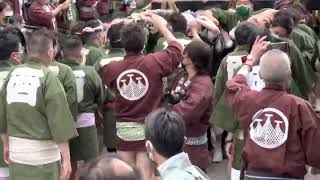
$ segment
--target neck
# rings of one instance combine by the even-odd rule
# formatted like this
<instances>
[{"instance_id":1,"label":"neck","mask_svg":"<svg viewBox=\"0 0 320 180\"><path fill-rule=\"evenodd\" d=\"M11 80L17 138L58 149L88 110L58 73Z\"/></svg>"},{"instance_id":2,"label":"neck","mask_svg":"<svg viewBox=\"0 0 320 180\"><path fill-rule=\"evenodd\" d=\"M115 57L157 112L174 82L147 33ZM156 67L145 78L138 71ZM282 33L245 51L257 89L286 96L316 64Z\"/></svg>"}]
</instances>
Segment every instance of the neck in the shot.
<instances>
[{"instance_id":1,"label":"neck","mask_svg":"<svg viewBox=\"0 0 320 180\"><path fill-rule=\"evenodd\" d=\"M270 82L265 81L265 85L270 87L271 86L275 86L280 87L284 89L288 88L287 87L287 86L284 82L280 82L276 83Z\"/></svg>"},{"instance_id":2,"label":"neck","mask_svg":"<svg viewBox=\"0 0 320 180\"><path fill-rule=\"evenodd\" d=\"M81 64L81 60L82 59L71 56L67 56L64 58L70 61L74 62L78 64Z\"/></svg>"},{"instance_id":3,"label":"neck","mask_svg":"<svg viewBox=\"0 0 320 180\"><path fill-rule=\"evenodd\" d=\"M52 61L50 60L48 59L50 58L38 56L32 55L30 53L29 58L30 59L31 59L35 61L37 61L41 63L46 66L49 66L50 65Z\"/></svg>"},{"instance_id":4,"label":"neck","mask_svg":"<svg viewBox=\"0 0 320 180\"><path fill-rule=\"evenodd\" d=\"M193 78L198 72L191 67L188 68L188 66L186 69L188 76L189 79Z\"/></svg>"},{"instance_id":5,"label":"neck","mask_svg":"<svg viewBox=\"0 0 320 180\"><path fill-rule=\"evenodd\" d=\"M169 159L167 158L166 158L158 154L156 154L155 157L154 161L155 161L158 167L164 163Z\"/></svg>"}]
</instances>

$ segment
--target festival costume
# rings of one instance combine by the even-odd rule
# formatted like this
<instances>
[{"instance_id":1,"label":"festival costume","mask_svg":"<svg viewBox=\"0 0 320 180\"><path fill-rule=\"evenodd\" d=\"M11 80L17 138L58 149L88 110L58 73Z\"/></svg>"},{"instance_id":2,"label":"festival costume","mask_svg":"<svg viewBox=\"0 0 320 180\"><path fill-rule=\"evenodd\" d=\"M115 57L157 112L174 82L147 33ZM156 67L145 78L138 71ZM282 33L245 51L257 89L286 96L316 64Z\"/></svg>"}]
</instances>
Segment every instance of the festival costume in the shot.
<instances>
[{"instance_id":1,"label":"festival costume","mask_svg":"<svg viewBox=\"0 0 320 180\"><path fill-rule=\"evenodd\" d=\"M117 150L124 151L145 151L144 121L147 115L154 110L160 107L163 96L162 89L162 78L172 73L180 63L182 59L182 46L177 42L171 42L167 49L151 54L145 56L142 53L134 54L127 53L123 61L114 61L103 67L101 71L102 79L105 85L116 93L117 97L113 105L117 121L116 125L117 129Z\"/></svg>"},{"instance_id":2,"label":"festival costume","mask_svg":"<svg viewBox=\"0 0 320 180\"><path fill-rule=\"evenodd\" d=\"M11 180L36 180L34 179L58 180L60 175L60 163L61 159L60 155L59 144L66 143L72 138L78 136L71 113L69 109L64 90L56 73L51 71L37 60L29 59L25 64L17 66L8 76L1 91L0 98L0 133L6 133L9 138L9 157L13 165L9 167Z\"/></svg>"}]
</instances>

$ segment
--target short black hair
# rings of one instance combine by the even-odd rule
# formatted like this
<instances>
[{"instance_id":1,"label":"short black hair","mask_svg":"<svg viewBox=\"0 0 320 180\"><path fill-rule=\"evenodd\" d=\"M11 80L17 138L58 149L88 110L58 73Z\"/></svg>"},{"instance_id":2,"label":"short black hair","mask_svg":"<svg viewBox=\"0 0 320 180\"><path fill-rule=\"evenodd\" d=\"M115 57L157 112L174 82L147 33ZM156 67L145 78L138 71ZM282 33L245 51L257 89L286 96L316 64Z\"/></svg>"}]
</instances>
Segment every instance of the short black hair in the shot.
<instances>
[{"instance_id":1,"label":"short black hair","mask_svg":"<svg viewBox=\"0 0 320 180\"><path fill-rule=\"evenodd\" d=\"M29 54L34 54L41 55L47 53L50 48L54 46L56 38L55 34L47 29L46 28L42 28L33 32L32 33L27 44L27 49Z\"/></svg>"},{"instance_id":2,"label":"short black hair","mask_svg":"<svg viewBox=\"0 0 320 180\"><path fill-rule=\"evenodd\" d=\"M124 26L121 31L121 43L124 48L126 52L140 53L144 48L145 43L147 34L145 29L140 25L136 23L131 23L129 24Z\"/></svg>"},{"instance_id":3,"label":"short black hair","mask_svg":"<svg viewBox=\"0 0 320 180\"><path fill-rule=\"evenodd\" d=\"M109 154L111 155L102 155L86 164L80 171L80 173L79 180L142 180L141 175L139 171L134 167L132 167L128 164L126 164L132 168L132 172L128 173L124 173L120 175L115 173L114 171L114 167L112 161L112 160L117 159L123 161L115 155Z\"/></svg>"},{"instance_id":4,"label":"short black hair","mask_svg":"<svg viewBox=\"0 0 320 180\"><path fill-rule=\"evenodd\" d=\"M297 14L290 8L291 9L282 9L277 12L274 16L274 18L278 17L279 16L287 16L287 19L291 18L293 20L294 24L294 26L299 22L298 18L299 19ZM287 22L290 23L292 22Z\"/></svg>"},{"instance_id":5,"label":"short black hair","mask_svg":"<svg viewBox=\"0 0 320 180\"><path fill-rule=\"evenodd\" d=\"M10 57L13 52L19 52L19 49L21 45L21 42L19 36L14 32L10 30L12 29L4 29L0 31L0 60L9 60Z\"/></svg>"},{"instance_id":6,"label":"short black hair","mask_svg":"<svg viewBox=\"0 0 320 180\"><path fill-rule=\"evenodd\" d=\"M237 45L248 45L248 38L249 36L257 31L257 27L253 24L249 22L241 22L237 27L235 31L235 40Z\"/></svg>"},{"instance_id":7,"label":"short black hair","mask_svg":"<svg viewBox=\"0 0 320 180\"><path fill-rule=\"evenodd\" d=\"M210 73L210 63L212 56L212 50L209 45L199 40L195 40L190 43L185 47L184 52L185 55L190 58L193 64L196 68L197 69L199 74L206 74Z\"/></svg>"},{"instance_id":8,"label":"short black hair","mask_svg":"<svg viewBox=\"0 0 320 180\"><path fill-rule=\"evenodd\" d=\"M96 32L83 32L82 35L83 41L86 43L88 43L94 40L97 36L100 31ZM84 24L83 23L83 28L88 27L95 28L101 26L101 22L98 20L89 20L89 21Z\"/></svg>"},{"instance_id":9,"label":"short black hair","mask_svg":"<svg viewBox=\"0 0 320 180\"><path fill-rule=\"evenodd\" d=\"M287 34L290 34L294 28L295 26L295 22L294 18L287 13L283 13L285 14L277 14L274 18L272 23L272 27L281 27L287 30Z\"/></svg>"},{"instance_id":10,"label":"short black hair","mask_svg":"<svg viewBox=\"0 0 320 180\"><path fill-rule=\"evenodd\" d=\"M145 130L146 140L150 141L157 152L164 157L169 158L183 151L184 139L186 130L185 126L184 121L181 116L177 113L173 111L163 108L154 111L147 116L145 122Z\"/></svg>"},{"instance_id":11,"label":"short black hair","mask_svg":"<svg viewBox=\"0 0 320 180\"><path fill-rule=\"evenodd\" d=\"M187 22L186 18L181 14L183 13L175 12L173 13L169 16L167 21L169 25L171 25L173 32L180 32L185 33L187 30Z\"/></svg>"},{"instance_id":12,"label":"short black hair","mask_svg":"<svg viewBox=\"0 0 320 180\"><path fill-rule=\"evenodd\" d=\"M107 37L109 41L109 43L112 49L113 48L123 48L122 44L121 43L121 30L124 26L124 23L117 23L119 24L114 24L109 28L107 33Z\"/></svg>"},{"instance_id":13,"label":"short black hair","mask_svg":"<svg viewBox=\"0 0 320 180\"><path fill-rule=\"evenodd\" d=\"M69 56L73 56L77 54L80 50L81 51L83 45L80 39L74 38L69 38L67 39L63 42L62 47L63 54L65 57Z\"/></svg>"},{"instance_id":14,"label":"short black hair","mask_svg":"<svg viewBox=\"0 0 320 180\"><path fill-rule=\"evenodd\" d=\"M265 42L266 41L271 41L272 39L271 33L269 29L260 28L256 28L256 30L251 34L250 34L248 38L248 42L249 52L251 51L252 47L253 46L255 41L258 36L262 37L266 36Z\"/></svg>"}]
</instances>

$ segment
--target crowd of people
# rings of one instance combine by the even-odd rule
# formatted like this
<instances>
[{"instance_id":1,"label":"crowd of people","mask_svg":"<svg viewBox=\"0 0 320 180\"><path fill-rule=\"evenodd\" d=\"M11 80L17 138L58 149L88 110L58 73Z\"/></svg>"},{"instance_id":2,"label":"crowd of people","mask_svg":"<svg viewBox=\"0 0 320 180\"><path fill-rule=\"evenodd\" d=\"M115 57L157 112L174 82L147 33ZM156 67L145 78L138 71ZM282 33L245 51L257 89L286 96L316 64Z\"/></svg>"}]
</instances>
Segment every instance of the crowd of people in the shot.
<instances>
[{"instance_id":1,"label":"crowd of people","mask_svg":"<svg viewBox=\"0 0 320 180\"><path fill-rule=\"evenodd\" d=\"M153 179L176 180L209 180L209 164L228 160L226 180L279 180L302 180L307 173L320 174L320 116L320 44L316 12L309 12L302 3L290 1L276 1L275 8L255 10L253 0L235 0L227 10L215 7L195 11L180 11L173 0L161 1L161 9L150 9L152 3L148 5L147 1L124 1L122 9L125 16L115 18L112 14L116 6L112 1L71 1L57 2L41 0L17 2L0 0L0 131L1 137L0 180L149 180Z\"/></svg>"}]
</instances>

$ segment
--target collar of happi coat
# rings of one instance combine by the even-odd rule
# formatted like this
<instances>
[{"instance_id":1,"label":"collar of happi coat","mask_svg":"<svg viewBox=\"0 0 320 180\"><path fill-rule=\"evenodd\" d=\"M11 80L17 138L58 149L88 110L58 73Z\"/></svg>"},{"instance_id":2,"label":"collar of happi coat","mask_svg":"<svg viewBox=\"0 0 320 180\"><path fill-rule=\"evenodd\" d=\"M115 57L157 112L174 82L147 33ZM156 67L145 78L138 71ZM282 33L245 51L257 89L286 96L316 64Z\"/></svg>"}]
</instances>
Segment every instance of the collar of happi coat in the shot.
<instances>
[{"instance_id":1,"label":"collar of happi coat","mask_svg":"<svg viewBox=\"0 0 320 180\"><path fill-rule=\"evenodd\" d=\"M79 64L75 58L67 58L63 60L63 63L69 66L76 66L81 64L80 62Z\"/></svg>"},{"instance_id":2,"label":"collar of happi coat","mask_svg":"<svg viewBox=\"0 0 320 180\"><path fill-rule=\"evenodd\" d=\"M186 33L178 32L174 32L173 35L177 38L186 38L188 37L184 34Z\"/></svg>"},{"instance_id":3,"label":"collar of happi coat","mask_svg":"<svg viewBox=\"0 0 320 180\"><path fill-rule=\"evenodd\" d=\"M110 49L108 54L119 54L125 56L126 53L125 53L124 49L120 48L112 48Z\"/></svg>"},{"instance_id":4,"label":"collar of happi coat","mask_svg":"<svg viewBox=\"0 0 320 180\"><path fill-rule=\"evenodd\" d=\"M283 86L282 85L274 84L266 84L265 88L263 89L268 90L274 90L281 91L285 91Z\"/></svg>"},{"instance_id":5,"label":"collar of happi coat","mask_svg":"<svg viewBox=\"0 0 320 180\"><path fill-rule=\"evenodd\" d=\"M187 153L183 152L180 153L175 155L171 157L157 168L161 176L163 176L169 171L176 168L180 169L184 169L192 165L189 158Z\"/></svg>"},{"instance_id":6,"label":"collar of happi coat","mask_svg":"<svg viewBox=\"0 0 320 180\"><path fill-rule=\"evenodd\" d=\"M143 52L138 53L130 52L126 52L125 58L126 57L140 57L144 56Z\"/></svg>"},{"instance_id":7,"label":"collar of happi coat","mask_svg":"<svg viewBox=\"0 0 320 180\"><path fill-rule=\"evenodd\" d=\"M0 60L0 67L13 67L14 65L9 61L11 60Z\"/></svg>"},{"instance_id":8,"label":"collar of happi coat","mask_svg":"<svg viewBox=\"0 0 320 180\"><path fill-rule=\"evenodd\" d=\"M237 45L234 51L236 51L243 52L241 51L248 53L249 49L250 49L248 45Z\"/></svg>"}]
</instances>

